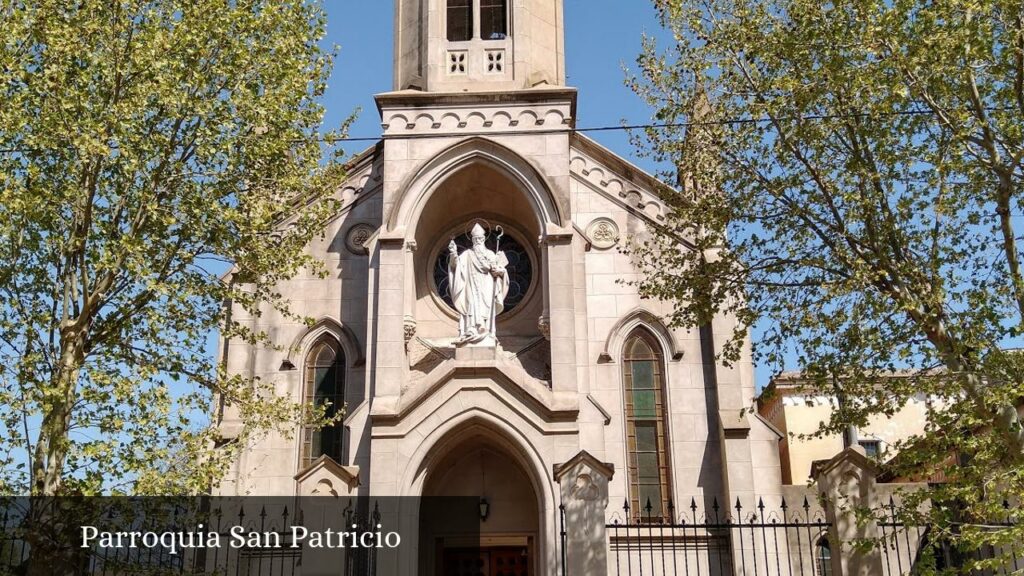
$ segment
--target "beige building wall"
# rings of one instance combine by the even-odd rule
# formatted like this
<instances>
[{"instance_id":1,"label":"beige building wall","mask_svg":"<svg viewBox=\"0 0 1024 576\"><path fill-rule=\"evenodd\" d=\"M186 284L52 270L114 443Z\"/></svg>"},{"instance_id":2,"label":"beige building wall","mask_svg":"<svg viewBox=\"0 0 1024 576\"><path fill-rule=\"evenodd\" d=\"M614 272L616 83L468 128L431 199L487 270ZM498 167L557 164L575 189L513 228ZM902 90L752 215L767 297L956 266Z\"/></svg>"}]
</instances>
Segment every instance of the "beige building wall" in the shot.
<instances>
[{"instance_id":1,"label":"beige building wall","mask_svg":"<svg viewBox=\"0 0 1024 576\"><path fill-rule=\"evenodd\" d=\"M780 459L783 470L783 481L787 484L804 484L811 480L811 469L814 462L830 460L845 449L843 435L835 434L813 437L823 424L828 422L836 406L836 398L801 390L794 384L776 381L771 384L774 396L766 394L759 404L759 413L786 435L779 447ZM900 443L925 432L929 402L924 395L913 396L903 408L891 416L875 415L870 418L867 426L857 428L857 439L860 444L877 442L880 451L879 460L888 460L898 453Z\"/></svg>"}]
</instances>

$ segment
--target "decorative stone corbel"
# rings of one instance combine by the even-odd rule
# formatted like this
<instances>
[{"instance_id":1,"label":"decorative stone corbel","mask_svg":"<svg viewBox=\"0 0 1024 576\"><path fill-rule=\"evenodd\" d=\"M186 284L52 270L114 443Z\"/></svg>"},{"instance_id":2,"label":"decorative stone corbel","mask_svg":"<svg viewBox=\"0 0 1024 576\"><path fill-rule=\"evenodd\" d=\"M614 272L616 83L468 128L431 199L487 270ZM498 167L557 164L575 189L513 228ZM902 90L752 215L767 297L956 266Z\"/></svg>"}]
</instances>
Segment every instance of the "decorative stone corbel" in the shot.
<instances>
[{"instance_id":1,"label":"decorative stone corbel","mask_svg":"<svg viewBox=\"0 0 1024 576\"><path fill-rule=\"evenodd\" d=\"M550 318L546 315L538 318L538 329L541 334L546 340L550 341Z\"/></svg>"},{"instance_id":2,"label":"decorative stone corbel","mask_svg":"<svg viewBox=\"0 0 1024 576\"><path fill-rule=\"evenodd\" d=\"M403 321L403 325L404 341L406 352L408 352L410 342L415 338L417 327L417 322L415 318L406 316Z\"/></svg>"},{"instance_id":3,"label":"decorative stone corbel","mask_svg":"<svg viewBox=\"0 0 1024 576\"><path fill-rule=\"evenodd\" d=\"M403 324L404 350L408 353L410 343L416 335L417 322L415 316L415 276L413 272L415 269L414 258L414 254L418 247L416 240L407 240L404 245L404 256L405 278L403 310L404 308Z\"/></svg>"}]
</instances>

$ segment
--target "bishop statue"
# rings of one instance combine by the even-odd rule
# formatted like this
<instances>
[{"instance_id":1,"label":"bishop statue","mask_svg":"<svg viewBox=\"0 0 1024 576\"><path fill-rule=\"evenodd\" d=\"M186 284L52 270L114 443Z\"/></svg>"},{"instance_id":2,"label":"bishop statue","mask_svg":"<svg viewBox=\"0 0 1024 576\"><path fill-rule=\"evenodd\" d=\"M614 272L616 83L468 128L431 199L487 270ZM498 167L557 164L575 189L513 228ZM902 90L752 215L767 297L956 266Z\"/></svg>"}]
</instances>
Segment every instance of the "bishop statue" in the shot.
<instances>
[{"instance_id":1,"label":"bishop statue","mask_svg":"<svg viewBox=\"0 0 1024 576\"><path fill-rule=\"evenodd\" d=\"M454 239L449 243L449 289L453 304L460 317L458 344L496 345L496 318L502 311L509 286L506 269L508 262L504 252L490 250L485 246L486 234L478 222L471 230L472 247L459 254Z\"/></svg>"}]
</instances>

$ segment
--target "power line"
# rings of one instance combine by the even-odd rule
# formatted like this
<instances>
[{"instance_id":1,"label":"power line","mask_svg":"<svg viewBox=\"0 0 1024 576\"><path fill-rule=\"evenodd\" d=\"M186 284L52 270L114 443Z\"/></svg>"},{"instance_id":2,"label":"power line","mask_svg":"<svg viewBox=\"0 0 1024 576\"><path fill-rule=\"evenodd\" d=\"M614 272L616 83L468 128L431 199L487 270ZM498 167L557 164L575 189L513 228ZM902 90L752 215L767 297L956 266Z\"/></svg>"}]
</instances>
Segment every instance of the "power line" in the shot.
<instances>
[{"instance_id":1,"label":"power line","mask_svg":"<svg viewBox=\"0 0 1024 576\"><path fill-rule=\"evenodd\" d=\"M923 109L880 113L822 114L816 115L790 116L775 118L766 117L760 118L741 118L705 121L690 121L673 123L610 125L570 129L569 132L585 133L600 132L679 128L770 123L774 122L815 121L836 119L867 118L878 116L936 115L932 110ZM355 137L325 138L320 141L327 143L371 141L392 138L432 138L433 134L385 135L378 137ZM535 130L527 132L517 131L502 132L498 131L479 132L483 134L535 134L558 133L566 131L557 129ZM1005 111L1001 107L987 110L990 111Z\"/></svg>"},{"instance_id":2,"label":"power line","mask_svg":"<svg viewBox=\"0 0 1024 576\"><path fill-rule=\"evenodd\" d=\"M794 116L750 118L738 118L717 120L664 123L610 125L569 129L568 132L584 133L660 129L704 127L751 124L765 124L777 122L814 121L860 118L936 115L934 111L927 109L887 112L875 112L832 114L823 114ZM375 142L388 139L407 139L436 137L431 133L420 134L343 137L324 137L320 136L310 139L295 139L294 142L305 142L312 141L328 144L351 142ZM502 135L517 134L551 134L567 132L563 129L545 129L547 130L515 131L482 131L478 134ZM39 151L33 148L23 149L0 149L0 153L13 153ZM1016 108L991 107L985 110L989 112L996 112L1012 110Z\"/></svg>"},{"instance_id":3,"label":"power line","mask_svg":"<svg viewBox=\"0 0 1024 576\"><path fill-rule=\"evenodd\" d=\"M933 110L926 109L887 112L803 115L794 116L751 118L739 118L704 121L691 121L672 123L610 125L570 129L569 131L580 133L679 128L702 127L750 124L764 124L776 122L811 121L860 118L931 115L937 115ZM326 138L321 141L327 143L343 142L376 141L389 138L422 138L433 137L433 134L386 135L378 137L358 137ZM552 129L548 130L537 130L526 132L530 134L559 133L566 130ZM989 112L1017 110L1013 107L1005 108L993 107L985 110ZM524 132L505 132L487 131L480 134L523 134Z\"/></svg>"}]
</instances>

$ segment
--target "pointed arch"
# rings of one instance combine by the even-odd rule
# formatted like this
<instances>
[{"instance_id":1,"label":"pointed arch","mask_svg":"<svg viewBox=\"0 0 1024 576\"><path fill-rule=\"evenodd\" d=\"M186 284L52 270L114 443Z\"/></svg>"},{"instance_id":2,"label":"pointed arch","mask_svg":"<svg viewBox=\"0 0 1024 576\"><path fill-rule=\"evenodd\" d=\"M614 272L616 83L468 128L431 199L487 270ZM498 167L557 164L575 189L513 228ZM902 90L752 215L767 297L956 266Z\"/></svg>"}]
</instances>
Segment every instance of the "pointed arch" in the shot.
<instances>
[{"instance_id":1,"label":"pointed arch","mask_svg":"<svg viewBox=\"0 0 1024 576\"><path fill-rule=\"evenodd\" d=\"M399 186L400 195L387 218L386 228L390 233L403 232L406 237L414 237L419 217L432 195L449 176L474 163L483 163L505 175L523 192L536 217L538 228L543 234L550 224L561 228L567 220L565 208L558 203L552 192L552 188L543 176L531 163L518 153L494 141L480 137L473 137L455 144L428 160Z\"/></svg>"},{"instance_id":2,"label":"pointed arch","mask_svg":"<svg viewBox=\"0 0 1024 576\"><path fill-rule=\"evenodd\" d=\"M636 328L641 326L647 329L658 342L669 358L674 361L680 360L683 356L682 347L673 333L657 315L643 308L637 308L622 317L610 330L606 338L604 349L600 355L598 362L603 363L612 363L622 350L626 337L633 332Z\"/></svg>"},{"instance_id":3,"label":"pointed arch","mask_svg":"<svg viewBox=\"0 0 1024 576\"><path fill-rule=\"evenodd\" d=\"M358 367L366 364L363 349L355 333L347 326L331 317L324 317L296 336L287 352L286 363L293 369L298 366L300 359L305 358L311 347L325 334L330 334L338 341L345 355L349 367Z\"/></svg>"},{"instance_id":4,"label":"pointed arch","mask_svg":"<svg viewBox=\"0 0 1024 576\"><path fill-rule=\"evenodd\" d=\"M833 572L832 567L832 551L830 542L827 533L823 533L815 542L814 557L815 555L815 576L832 576Z\"/></svg>"},{"instance_id":5,"label":"pointed arch","mask_svg":"<svg viewBox=\"0 0 1024 576\"><path fill-rule=\"evenodd\" d=\"M553 507L554 495L550 483L551 478L546 471L543 457L532 442L512 423L488 410L473 406L465 409L429 432L410 457L400 485L400 496L422 496L423 481L431 468L466 437L475 434L485 433L508 452L527 471L543 507Z\"/></svg>"},{"instance_id":6,"label":"pointed arch","mask_svg":"<svg viewBox=\"0 0 1024 576\"><path fill-rule=\"evenodd\" d=\"M533 488L540 514L537 538L537 556L542 573L552 572L556 561L556 549L549 545L555 534L554 518L557 511L557 489L543 455L535 442L526 435L522 426L497 413L479 406L467 406L424 434L422 439L406 460L396 495L421 497L428 477L432 470L467 439L475 435L483 435L497 447L502 449L525 473ZM403 534L418 535L419 509L418 498L400 498L400 506L409 501L415 509L403 509L401 514L407 523L403 525Z\"/></svg>"}]
</instances>

